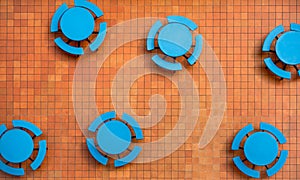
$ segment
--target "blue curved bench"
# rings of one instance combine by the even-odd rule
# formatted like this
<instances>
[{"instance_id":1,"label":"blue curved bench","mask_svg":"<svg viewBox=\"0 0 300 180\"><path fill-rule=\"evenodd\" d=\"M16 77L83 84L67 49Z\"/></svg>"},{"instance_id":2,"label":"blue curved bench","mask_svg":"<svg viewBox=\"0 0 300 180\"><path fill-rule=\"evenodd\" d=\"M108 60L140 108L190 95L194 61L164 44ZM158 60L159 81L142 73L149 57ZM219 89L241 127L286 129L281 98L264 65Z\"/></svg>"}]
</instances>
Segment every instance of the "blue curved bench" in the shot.
<instances>
[{"instance_id":1,"label":"blue curved bench","mask_svg":"<svg viewBox=\"0 0 300 180\"><path fill-rule=\"evenodd\" d=\"M196 24L191 20L185 17L181 16L168 16L167 19L169 23L180 23L186 25L189 29L193 31L198 28L197 24Z\"/></svg>"},{"instance_id":2,"label":"blue curved bench","mask_svg":"<svg viewBox=\"0 0 300 180\"><path fill-rule=\"evenodd\" d=\"M70 45L66 43L59 37L54 40L54 41L58 46L59 47L63 50L71 54L77 55L81 55L84 54L83 48L79 47L70 46Z\"/></svg>"},{"instance_id":3,"label":"blue curved bench","mask_svg":"<svg viewBox=\"0 0 300 180\"><path fill-rule=\"evenodd\" d=\"M51 32L57 32L58 30L58 28L59 20L65 11L68 10L68 7L66 3L63 3L57 10L54 14L52 18L50 29Z\"/></svg>"},{"instance_id":4,"label":"blue curved bench","mask_svg":"<svg viewBox=\"0 0 300 180\"><path fill-rule=\"evenodd\" d=\"M136 139L139 140L143 139L143 134L141 129L139 125L134 118L133 118L129 115L125 113L123 113L122 118L122 120L126 121L133 129L136 136Z\"/></svg>"},{"instance_id":5,"label":"blue curved bench","mask_svg":"<svg viewBox=\"0 0 300 180\"><path fill-rule=\"evenodd\" d=\"M94 145L94 140L92 138L88 138L86 141L88 149L92 156L100 163L104 165L106 165L108 161L108 158L105 157L100 153L99 152L96 148L95 143Z\"/></svg>"},{"instance_id":6,"label":"blue curved bench","mask_svg":"<svg viewBox=\"0 0 300 180\"><path fill-rule=\"evenodd\" d=\"M96 38L95 39L89 46L92 52L93 51L94 51L99 48L99 47L103 42L105 38L107 30L107 23L105 22L101 23L100 24L100 30Z\"/></svg>"},{"instance_id":7,"label":"blue curved bench","mask_svg":"<svg viewBox=\"0 0 300 180\"><path fill-rule=\"evenodd\" d=\"M240 144L243 138L250 132L254 130L253 126L254 125L250 124L246 126L239 131L235 137L233 141L231 149L234 150L239 150Z\"/></svg>"},{"instance_id":8,"label":"blue curved bench","mask_svg":"<svg viewBox=\"0 0 300 180\"><path fill-rule=\"evenodd\" d=\"M91 124L88 129L89 131L94 132L97 130L98 126L104 122L105 121L111 119L116 118L116 112L114 111L109 111L111 112L107 112L102 114L95 119Z\"/></svg>"},{"instance_id":9,"label":"blue curved bench","mask_svg":"<svg viewBox=\"0 0 300 180\"><path fill-rule=\"evenodd\" d=\"M239 156L235 157L233 159L234 164L238 167L238 169L244 173L245 174L251 177L255 178L259 178L260 176L260 172L252 169L246 166L242 161Z\"/></svg>"},{"instance_id":10,"label":"blue curved bench","mask_svg":"<svg viewBox=\"0 0 300 180\"><path fill-rule=\"evenodd\" d=\"M298 70L298 76L300 76L300 70Z\"/></svg>"},{"instance_id":11,"label":"blue curved bench","mask_svg":"<svg viewBox=\"0 0 300 180\"><path fill-rule=\"evenodd\" d=\"M272 72L278 76L282 78L291 79L291 73L282 69L278 68L273 62L271 58L268 58L264 59L264 61L266 65L269 69Z\"/></svg>"},{"instance_id":12,"label":"blue curved bench","mask_svg":"<svg viewBox=\"0 0 300 180\"><path fill-rule=\"evenodd\" d=\"M203 40L202 35L197 35L195 38L195 46L194 51L190 57L188 59L188 63L191 65L195 64L195 63L199 57L202 51L203 45Z\"/></svg>"},{"instance_id":13,"label":"blue curved bench","mask_svg":"<svg viewBox=\"0 0 300 180\"><path fill-rule=\"evenodd\" d=\"M95 5L92 3L85 0L74 0L75 4L75 6L78 6L86 8L91 11L98 17L103 16L103 12Z\"/></svg>"},{"instance_id":14,"label":"blue curved bench","mask_svg":"<svg viewBox=\"0 0 300 180\"><path fill-rule=\"evenodd\" d=\"M120 167L125 165L131 162L138 156L142 149L141 147L137 146L135 146L131 152L126 156L117 160L114 161L114 166L116 167Z\"/></svg>"},{"instance_id":15,"label":"blue curved bench","mask_svg":"<svg viewBox=\"0 0 300 180\"><path fill-rule=\"evenodd\" d=\"M32 170L37 170L35 169L39 168L43 161L46 155L47 146L46 144L46 140L43 140L39 141L39 150L35 160L32 162L30 166L31 166Z\"/></svg>"},{"instance_id":16,"label":"blue curved bench","mask_svg":"<svg viewBox=\"0 0 300 180\"><path fill-rule=\"evenodd\" d=\"M30 130L35 136L39 136L43 133L42 132L38 127L31 123L26 121L20 120L14 120L12 121L13 127L15 127L24 128Z\"/></svg>"},{"instance_id":17,"label":"blue curved bench","mask_svg":"<svg viewBox=\"0 0 300 180\"><path fill-rule=\"evenodd\" d=\"M162 26L161 20L160 22L159 19L151 28L148 34L147 41L147 50L153 50L155 47L154 40L155 42L155 37L157 33Z\"/></svg>"},{"instance_id":18,"label":"blue curved bench","mask_svg":"<svg viewBox=\"0 0 300 180\"><path fill-rule=\"evenodd\" d=\"M270 48L273 41L275 37L279 35L280 33L284 32L284 27L281 25L278 26L271 31L267 36L264 42L262 49L262 51L266 51L264 52L270 51Z\"/></svg>"},{"instance_id":19,"label":"blue curved bench","mask_svg":"<svg viewBox=\"0 0 300 180\"><path fill-rule=\"evenodd\" d=\"M7 129L5 125L4 124L0 126L0 138L1 136Z\"/></svg>"},{"instance_id":20,"label":"blue curved bench","mask_svg":"<svg viewBox=\"0 0 300 180\"><path fill-rule=\"evenodd\" d=\"M295 31L300 31L300 25L295 23L291 23L290 26L290 30Z\"/></svg>"},{"instance_id":21,"label":"blue curved bench","mask_svg":"<svg viewBox=\"0 0 300 180\"><path fill-rule=\"evenodd\" d=\"M11 175L18 176L23 176L25 173L23 168L15 168L7 165L0 160L0 169L6 173Z\"/></svg>"},{"instance_id":22,"label":"blue curved bench","mask_svg":"<svg viewBox=\"0 0 300 180\"><path fill-rule=\"evenodd\" d=\"M282 144L286 143L286 139L282 133L275 127L267 123L261 122L260 125L260 129L263 130L271 132L278 140L280 144Z\"/></svg>"},{"instance_id":23,"label":"blue curved bench","mask_svg":"<svg viewBox=\"0 0 300 180\"><path fill-rule=\"evenodd\" d=\"M180 63L172 63L164 60L157 55L154 55L152 58L153 62L159 66L165 69L175 71L182 70L182 67Z\"/></svg>"},{"instance_id":24,"label":"blue curved bench","mask_svg":"<svg viewBox=\"0 0 300 180\"><path fill-rule=\"evenodd\" d=\"M278 160L275 165L274 165L269 169L266 171L268 176L271 176L275 174L282 168L286 161L288 155L288 151L286 150L282 150L280 154L280 156Z\"/></svg>"}]
</instances>

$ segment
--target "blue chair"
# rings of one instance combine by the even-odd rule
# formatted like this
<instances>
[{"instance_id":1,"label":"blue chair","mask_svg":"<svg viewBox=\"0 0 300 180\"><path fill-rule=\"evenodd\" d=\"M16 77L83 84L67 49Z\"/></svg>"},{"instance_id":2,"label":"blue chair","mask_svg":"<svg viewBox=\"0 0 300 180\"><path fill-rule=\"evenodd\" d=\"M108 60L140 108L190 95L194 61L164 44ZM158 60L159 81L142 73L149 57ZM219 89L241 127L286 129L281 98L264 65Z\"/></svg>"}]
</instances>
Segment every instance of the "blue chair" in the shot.
<instances>
[{"instance_id":1,"label":"blue chair","mask_svg":"<svg viewBox=\"0 0 300 180\"><path fill-rule=\"evenodd\" d=\"M264 61L269 70L275 74L276 75L282 78L291 79L291 73L282 69L281 69L273 63L273 62L271 58L268 58L264 59Z\"/></svg>"},{"instance_id":2,"label":"blue chair","mask_svg":"<svg viewBox=\"0 0 300 180\"><path fill-rule=\"evenodd\" d=\"M100 153L99 152L96 148L95 143L94 145L94 140L91 138L90 138L86 140L87 146L89 151L94 158L100 163L104 165L106 165L108 161L108 158L107 158Z\"/></svg>"},{"instance_id":3,"label":"blue chair","mask_svg":"<svg viewBox=\"0 0 300 180\"><path fill-rule=\"evenodd\" d=\"M253 124L250 124L246 126L239 131L235 137L232 144L232 150L239 150L240 145L243 138L250 132L254 130L253 126L251 125Z\"/></svg>"},{"instance_id":4,"label":"blue chair","mask_svg":"<svg viewBox=\"0 0 300 180\"><path fill-rule=\"evenodd\" d=\"M140 140L144 138L143 135L142 131L139 125L136 120L129 115L125 113L122 115L122 119L131 126L134 131L135 135L137 140Z\"/></svg>"},{"instance_id":5,"label":"blue chair","mask_svg":"<svg viewBox=\"0 0 300 180\"><path fill-rule=\"evenodd\" d=\"M0 160L0 169L4 172L11 175L16 176L23 176L25 173L23 168L15 168L11 166L9 166L4 163Z\"/></svg>"},{"instance_id":6,"label":"blue chair","mask_svg":"<svg viewBox=\"0 0 300 180\"><path fill-rule=\"evenodd\" d=\"M267 123L261 122L260 125L260 130L263 130L268 131L274 135L276 137L280 144L282 144L286 143L286 139L282 133L275 127Z\"/></svg>"},{"instance_id":7,"label":"blue chair","mask_svg":"<svg viewBox=\"0 0 300 180\"><path fill-rule=\"evenodd\" d=\"M84 54L83 48L79 47L70 46L70 45L66 43L59 37L55 39L54 42L56 43L58 47L67 52L71 54L77 55L81 55Z\"/></svg>"},{"instance_id":8,"label":"blue chair","mask_svg":"<svg viewBox=\"0 0 300 180\"><path fill-rule=\"evenodd\" d=\"M114 111L109 111L111 112L107 112L101 115L94 120L89 127L88 130L92 132L96 132L97 129L100 125L101 124L105 121L107 120L116 118L116 112Z\"/></svg>"},{"instance_id":9,"label":"blue chair","mask_svg":"<svg viewBox=\"0 0 300 180\"><path fill-rule=\"evenodd\" d=\"M295 23L291 23L290 26L290 30L295 31L300 31L300 25Z\"/></svg>"},{"instance_id":10,"label":"blue chair","mask_svg":"<svg viewBox=\"0 0 300 180\"><path fill-rule=\"evenodd\" d=\"M268 176L272 176L278 172L284 165L287 159L288 153L288 151L286 150L282 150L281 152L278 160L275 164L275 165L270 168L266 171Z\"/></svg>"},{"instance_id":11,"label":"blue chair","mask_svg":"<svg viewBox=\"0 0 300 180\"><path fill-rule=\"evenodd\" d=\"M59 21L62 15L68 8L67 4L65 3L61 5L54 14L52 18L50 29L51 32L57 32L58 30L59 25Z\"/></svg>"},{"instance_id":12,"label":"blue chair","mask_svg":"<svg viewBox=\"0 0 300 180\"><path fill-rule=\"evenodd\" d=\"M96 17L100 17L103 16L103 12L98 7L92 3L84 0L74 0L76 6L81 7L83 7L93 12L96 16Z\"/></svg>"},{"instance_id":13,"label":"blue chair","mask_svg":"<svg viewBox=\"0 0 300 180\"><path fill-rule=\"evenodd\" d=\"M276 36L277 36L281 33L284 32L284 27L281 25L278 26L269 33L266 38L263 45L262 50L263 51L267 52L271 50L270 49L272 43Z\"/></svg>"},{"instance_id":14,"label":"blue chair","mask_svg":"<svg viewBox=\"0 0 300 180\"><path fill-rule=\"evenodd\" d=\"M91 43L89 47L90 47L91 51L94 51L100 47L100 46L103 42L105 38L107 29L107 23L100 23L100 29L99 33L93 42Z\"/></svg>"},{"instance_id":15,"label":"blue chair","mask_svg":"<svg viewBox=\"0 0 300 180\"><path fill-rule=\"evenodd\" d=\"M0 126L0 138L1 136L7 129L5 125L4 124Z\"/></svg>"},{"instance_id":16,"label":"blue chair","mask_svg":"<svg viewBox=\"0 0 300 180\"><path fill-rule=\"evenodd\" d=\"M38 127L31 123L23 120L13 120L12 123L14 127L24 128L29 130L34 133L35 136L39 136L43 133L42 132Z\"/></svg>"},{"instance_id":17,"label":"blue chair","mask_svg":"<svg viewBox=\"0 0 300 180\"><path fill-rule=\"evenodd\" d=\"M39 168L44 160L46 155L47 146L46 144L46 140L43 140L39 141L39 150L37 155L35 159L31 164L30 167L31 165L32 170L35 170Z\"/></svg>"},{"instance_id":18,"label":"blue chair","mask_svg":"<svg viewBox=\"0 0 300 180\"><path fill-rule=\"evenodd\" d=\"M138 156L142 149L141 147L137 146L135 146L131 152L126 156L117 160L114 161L114 166L116 167L120 167L125 165L131 162Z\"/></svg>"},{"instance_id":19,"label":"blue chair","mask_svg":"<svg viewBox=\"0 0 300 180\"><path fill-rule=\"evenodd\" d=\"M188 63L191 65L195 64L200 55L202 51L203 41L202 35L197 35L195 38L196 43L195 46L194 50L192 54L188 59Z\"/></svg>"},{"instance_id":20,"label":"blue chair","mask_svg":"<svg viewBox=\"0 0 300 180\"><path fill-rule=\"evenodd\" d=\"M152 57L152 61L160 67L161 67L168 70L175 71L182 70L182 67L180 63L172 63L164 60L157 55L155 55Z\"/></svg>"},{"instance_id":21,"label":"blue chair","mask_svg":"<svg viewBox=\"0 0 300 180\"><path fill-rule=\"evenodd\" d=\"M251 169L244 164L240 158L241 157L236 156L238 157L234 157L233 160L234 163L240 171L241 171L245 174L251 177L256 178L260 178L260 172L255 170Z\"/></svg>"},{"instance_id":22,"label":"blue chair","mask_svg":"<svg viewBox=\"0 0 300 180\"><path fill-rule=\"evenodd\" d=\"M147 50L151 50L155 49L155 45L154 40L155 42L155 37L157 33L162 26L162 25L161 21L158 20L151 28L148 34L147 41Z\"/></svg>"},{"instance_id":23,"label":"blue chair","mask_svg":"<svg viewBox=\"0 0 300 180\"><path fill-rule=\"evenodd\" d=\"M197 29L198 28L197 24L196 24L191 20L185 17L181 16L168 16L167 19L169 23L178 23L183 24L189 28L189 29L193 31Z\"/></svg>"}]
</instances>

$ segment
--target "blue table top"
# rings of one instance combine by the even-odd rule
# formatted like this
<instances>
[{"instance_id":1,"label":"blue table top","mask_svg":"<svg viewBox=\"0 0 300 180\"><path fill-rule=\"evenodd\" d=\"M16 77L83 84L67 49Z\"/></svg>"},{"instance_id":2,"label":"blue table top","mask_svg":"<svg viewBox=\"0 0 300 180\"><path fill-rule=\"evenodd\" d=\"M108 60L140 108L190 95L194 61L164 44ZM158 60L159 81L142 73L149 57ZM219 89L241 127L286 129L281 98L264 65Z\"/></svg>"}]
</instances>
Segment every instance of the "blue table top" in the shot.
<instances>
[{"instance_id":1,"label":"blue table top","mask_svg":"<svg viewBox=\"0 0 300 180\"><path fill-rule=\"evenodd\" d=\"M274 161L278 154L278 144L276 140L273 136L266 132L256 132L248 137L245 143L244 148L244 152L246 157L252 164L262 166L270 164Z\"/></svg>"},{"instance_id":2,"label":"blue table top","mask_svg":"<svg viewBox=\"0 0 300 180\"><path fill-rule=\"evenodd\" d=\"M83 8L79 7L74 7L69 9L62 15L60 23L61 29L64 35L70 39L76 41L80 41L85 39L89 37L92 33L94 29L95 21L94 23L94 18L91 13L87 10Z\"/></svg>"},{"instance_id":3,"label":"blue table top","mask_svg":"<svg viewBox=\"0 0 300 180\"><path fill-rule=\"evenodd\" d=\"M277 55L280 60L286 64L291 65L295 65L300 64L300 50L299 52L300 44L300 32L290 31L291 32L287 32L280 36L276 44L275 50Z\"/></svg>"},{"instance_id":4,"label":"blue table top","mask_svg":"<svg viewBox=\"0 0 300 180\"><path fill-rule=\"evenodd\" d=\"M34 148L34 144L31 136L26 132L22 130L18 129L13 129L4 133L0 140L0 152L2 157L6 160L12 163L20 163L25 161L30 157L32 153Z\"/></svg>"},{"instance_id":5,"label":"blue table top","mask_svg":"<svg viewBox=\"0 0 300 180\"><path fill-rule=\"evenodd\" d=\"M158 39L158 44L161 50L167 55L173 57L178 57L183 55L186 54L191 47L192 45L192 34L188 28L184 25L177 23L171 23L161 28L163 29L159 32Z\"/></svg>"},{"instance_id":6,"label":"blue table top","mask_svg":"<svg viewBox=\"0 0 300 180\"><path fill-rule=\"evenodd\" d=\"M109 154L119 154L123 152L127 149L131 142L131 133L129 128L122 122L114 120L104 123L98 130L96 139L99 146L103 151Z\"/></svg>"}]
</instances>

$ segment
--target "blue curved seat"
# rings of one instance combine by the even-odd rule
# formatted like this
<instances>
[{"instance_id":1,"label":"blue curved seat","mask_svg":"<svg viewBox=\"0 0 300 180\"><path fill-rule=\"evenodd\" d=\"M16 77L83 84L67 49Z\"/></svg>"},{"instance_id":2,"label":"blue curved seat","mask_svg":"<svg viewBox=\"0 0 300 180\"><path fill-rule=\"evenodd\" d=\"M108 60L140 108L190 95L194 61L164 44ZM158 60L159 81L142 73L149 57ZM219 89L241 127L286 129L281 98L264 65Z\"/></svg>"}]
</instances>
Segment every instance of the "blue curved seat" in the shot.
<instances>
[{"instance_id":1,"label":"blue curved seat","mask_svg":"<svg viewBox=\"0 0 300 180\"><path fill-rule=\"evenodd\" d=\"M162 25L161 21L158 20L151 28L148 34L147 41L147 50L153 50L155 47L155 42L154 44L155 38L155 37L157 33L162 26Z\"/></svg>"},{"instance_id":2,"label":"blue curved seat","mask_svg":"<svg viewBox=\"0 0 300 180\"><path fill-rule=\"evenodd\" d=\"M0 169L6 173L11 175L18 176L23 176L25 173L23 168L15 168L7 165L0 160Z\"/></svg>"},{"instance_id":3,"label":"blue curved seat","mask_svg":"<svg viewBox=\"0 0 300 180\"><path fill-rule=\"evenodd\" d=\"M164 60L157 55L156 55L152 57L153 62L159 66L165 69L175 71L182 70L182 67L180 63L172 63Z\"/></svg>"},{"instance_id":4,"label":"blue curved seat","mask_svg":"<svg viewBox=\"0 0 300 180\"><path fill-rule=\"evenodd\" d=\"M239 131L235 137L232 144L232 150L239 150L240 144L243 138L250 132L254 130L253 126L254 125L250 124L246 126Z\"/></svg>"},{"instance_id":5,"label":"blue curved seat","mask_svg":"<svg viewBox=\"0 0 300 180\"><path fill-rule=\"evenodd\" d=\"M105 38L107 30L107 23L105 22L101 23L100 24L100 30L96 38L95 39L89 46L92 52L93 51L94 51L99 48L99 47L103 42Z\"/></svg>"},{"instance_id":6,"label":"blue curved seat","mask_svg":"<svg viewBox=\"0 0 300 180\"><path fill-rule=\"evenodd\" d=\"M274 165L266 171L268 176L271 176L275 174L282 168L286 161L288 155L288 151L286 150L282 150L280 154L280 156L278 160L275 164L276 165Z\"/></svg>"},{"instance_id":7,"label":"blue curved seat","mask_svg":"<svg viewBox=\"0 0 300 180\"><path fill-rule=\"evenodd\" d=\"M281 25L278 26L271 31L267 36L264 42L262 49L262 51L270 51L270 48L273 41L275 37L279 35L280 33L284 32L284 27Z\"/></svg>"},{"instance_id":8,"label":"blue curved seat","mask_svg":"<svg viewBox=\"0 0 300 180\"><path fill-rule=\"evenodd\" d=\"M291 79L291 73L282 69L281 69L274 64L271 58L268 58L264 59L264 61L266 65L269 69L272 72L278 76L282 78Z\"/></svg>"},{"instance_id":9,"label":"blue curved seat","mask_svg":"<svg viewBox=\"0 0 300 180\"><path fill-rule=\"evenodd\" d=\"M94 145L94 140L92 138L88 138L86 141L88 149L92 156L100 163L104 165L106 165L108 161L108 158L105 157L100 153L99 152L96 148L95 143Z\"/></svg>"},{"instance_id":10,"label":"blue curved seat","mask_svg":"<svg viewBox=\"0 0 300 180\"><path fill-rule=\"evenodd\" d=\"M196 24L191 20L185 17L181 16L168 16L167 19L169 23L180 23L186 25L189 29L193 31L198 28L197 24Z\"/></svg>"},{"instance_id":11,"label":"blue curved seat","mask_svg":"<svg viewBox=\"0 0 300 180\"><path fill-rule=\"evenodd\" d=\"M0 126L0 136L7 130L6 126L4 124Z\"/></svg>"},{"instance_id":12,"label":"blue curved seat","mask_svg":"<svg viewBox=\"0 0 300 180\"><path fill-rule=\"evenodd\" d=\"M256 178L260 178L260 172L253 169L251 169L245 165L242 161L239 156L235 157L233 159L234 164L238 167L238 169L244 173L245 174L251 177Z\"/></svg>"},{"instance_id":13,"label":"blue curved seat","mask_svg":"<svg viewBox=\"0 0 300 180\"><path fill-rule=\"evenodd\" d=\"M39 142L39 150L37 155L35 159L31 164L32 165L30 165L33 170L37 170L35 169L39 168L43 161L46 155L47 146L46 144L46 140L42 140L40 141Z\"/></svg>"},{"instance_id":14,"label":"blue curved seat","mask_svg":"<svg viewBox=\"0 0 300 180\"><path fill-rule=\"evenodd\" d=\"M54 40L54 41L58 46L59 47L63 50L71 54L77 55L81 55L84 54L83 48L79 47L70 46L70 45L66 43L59 37Z\"/></svg>"},{"instance_id":15,"label":"blue curved seat","mask_svg":"<svg viewBox=\"0 0 300 180\"><path fill-rule=\"evenodd\" d=\"M267 123L261 122L260 125L260 129L263 130L271 132L278 140L280 144L284 144L286 141L286 139L282 133L275 127Z\"/></svg>"},{"instance_id":16,"label":"blue curved seat","mask_svg":"<svg viewBox=\"0 0 300 180\"><path fill-rule=\"evenodd\" d=\"M59 21L61 17L66 10L68 10L68 7L66 3L63 3L56 11L53 16L52 19L50 29L51 32L56 32L58 31L58 27Z\"/></svg>"},{"instance_id":17,"label":"blue curved seat","mask_svg":"<svg viewBox=\"0 0 300 180\"><path fill-rule=\"evenodd\" d=\"M116 112L114 111L109 111L111 112L107 112L102 114L95 119L91 124L88 129L89 131L94 132L97 130L98 126L104 122L105 121L111 119L116 118Z\"/></svg>"},{"instance_id":18,"label":"blue curved seat","mask_svg":"<svg viewBox=\"0 0 300 180\"><path fill-rule=\"evenodd\" d=\"M290 26L290 30L295 31L300 31L300 25L295 23L291 23Z\"/></svg>"},{"instance_id":19,"label":"blue curved seat","mask_svg":"<svg viewBox=\"0 0 300 180\"><path fill-rule=\"evenodd\" d=\"M300 70L298 70L298 76L300 76Z\"/></svg>"},{"instance_id":20,"label":"blue curved seat","mask_svg":"<svg viewBox=\"0 0 300 180\"><path fill-rule=\"evenodd\" d=\"M98 17L103 16L103 12L95 5L92 3L85 0L74 0L75 4L75 6L78 6L86 8L91 11Z\"/></svg>"},{"instance_id":21,"label":"blue curved seat","mask_svg":"<svg viewBox=\"0 0 300 180\"><path fill-rule=\"evenodd\" d=\"M138 156L142 149L141 147L137 146L135 146L131 152L126 156L122 158L118 159L114 161L114 166L116 167L120 167L125 165L131 162Z\"/></svg>"},{"instance_id":22,"label":"blue curved seat","mask_svg":"<svg viewBox=\"0 0 300 180\"><path fill-rule=\"evenodd\" d=\"M141 129L139 125L135 119L129 115L125 113L123 113L122 118L122 120L126 121L133 129L137 140L139 140L143 139L143 134Z\"/></svg>"},{"instance_id":23,"label":"blue curved seat","mask_svg":"<svg viewBox=\"0 0 300 180\"><path fill-rule=\"evenodd\" d=\"M31 123L23 120L13 120L12 123L14 127L24 128L30 130L35 136L39 136L43 133L42 132L38 127Z\"/></svg>"},{"instance_id":24,"label":"blue curved seat","mask_svg":"<svg viewBox=\"0 0 300 180\"><path fill-rule=\"evenodd\" d=\"M190 57L188 59L188 63L191 65L195 64L195 63L199 57L202 51L203 45L203 40L202 35L197 35L195 38L195 46L194 51Z\"/></svg>"}]
</instances>

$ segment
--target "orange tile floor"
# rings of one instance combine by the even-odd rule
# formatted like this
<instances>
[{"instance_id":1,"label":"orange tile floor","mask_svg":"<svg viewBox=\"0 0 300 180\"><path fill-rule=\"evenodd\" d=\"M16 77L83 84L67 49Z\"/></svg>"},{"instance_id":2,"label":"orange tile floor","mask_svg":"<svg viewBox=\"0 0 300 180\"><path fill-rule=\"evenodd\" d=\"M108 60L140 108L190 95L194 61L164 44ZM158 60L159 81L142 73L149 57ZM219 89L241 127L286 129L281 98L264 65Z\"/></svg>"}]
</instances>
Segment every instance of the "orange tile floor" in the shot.
<instances>
[{"instance_id":1,"label":"orange tile floor","mask_svg":"<svg viewBox=\"0 0 300 180\"><path fill-rule=\"evenodd\" d=\"M300 78L293 77L291 81L285 80L280 81L266 70L262 60L268 55L261 53L262 43L267 34L276 26L282 24L287 28L291 22L300 23L300 1L296 0L142 0L91 0L105 12L102 20L106 21L110 27L124 21L141 17L157 17L164 18L169 15L181 15L189 18L199 25L197 32L201 33L208 44L212 46L221 63L225 76L227 88L227 108L220 128L214 139L206 148L199 150L198 143L207 118L200 118L192 135L177 151L162 159L150 163L140 164L132 164L116 169L111 166L103 166L97 163L89 154L85 144L85 139L76 121L73 108L72 95L72 81L78 59L63 52L53 42L55 35L50 33L49 27L52 16L58 6L65 2L70 6L74 2L70 0L0 0L0 122L10 127L12 119L27 119L39 126L44 132L43 138L47 139L48 145L47 157L41 167L36 171L27 170L23 178L34 179L96 179L248 179L233 165L232 158L236 154L229 149L234 136L239 129L252 122L257 129L260 121L268 122L274 125L283 132L287 139L287 143L282 147L289 150L289 157L281 171L269 179L300 179L300 121L300 98L299 94ZM109 80L113 78L117 71L125 62L138 55L145 52L145 40L140 40L125 45L112 54L105 62L99 74L109 79L105 81L97 78L97 99L99 112L103 113L113 108L110 101L110 85ZM133 86L137 91L132 91L132 106L140 115L150 110L147 101L151 93L172 94L166 99L171 102L177 99L176 89L169 81L162 77L154 75L147 75L136 82ZM165 135L176 122L176 116L180 110L178 106L167 110L168 114L161 123L151 129L145 130L145 141L149 141ZM198 80L202 104L209 111L211 100L210 88L204 72L199 71L192 75ZM11 179L12 177L0 172L0 179Z\"/></svg>"}]
</instances>

